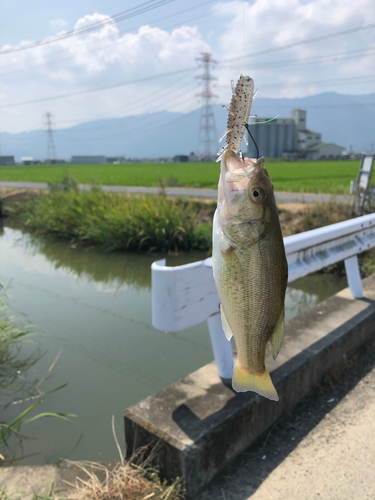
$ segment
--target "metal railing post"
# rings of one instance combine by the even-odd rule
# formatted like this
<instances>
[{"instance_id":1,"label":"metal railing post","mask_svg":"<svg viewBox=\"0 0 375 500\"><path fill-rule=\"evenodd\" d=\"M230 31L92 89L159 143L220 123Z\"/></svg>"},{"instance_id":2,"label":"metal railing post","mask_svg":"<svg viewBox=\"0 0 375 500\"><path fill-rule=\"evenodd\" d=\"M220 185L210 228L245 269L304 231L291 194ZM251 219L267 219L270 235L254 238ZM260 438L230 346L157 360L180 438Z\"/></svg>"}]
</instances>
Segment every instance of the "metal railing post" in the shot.
<instances>
[{"instance_id":1,"label":"metal railing post","mask_svg":"<svg viewBox=\"0 0 375 500\"><path fill-rule=\"evenodd\" d=\"M230 341L227 340L224 332L222 326L220 312L209 317L207 320L214 356L219 376L224 379L228 379L232 378L233 372L233 366L234 364L232 347Z\"/></svg>"},{"instance_id":2,"label":"metal railing post","mask_svg":"<svg viewBox=\"0 0 375 500\"><path fill-rule=\"evenodd\" d=\"M359 264L357 255L344 260L348 284L352 295L352 296L359 299L364 297L363 292L362 283L360 273Z\"/></svg>"}]
</instances>

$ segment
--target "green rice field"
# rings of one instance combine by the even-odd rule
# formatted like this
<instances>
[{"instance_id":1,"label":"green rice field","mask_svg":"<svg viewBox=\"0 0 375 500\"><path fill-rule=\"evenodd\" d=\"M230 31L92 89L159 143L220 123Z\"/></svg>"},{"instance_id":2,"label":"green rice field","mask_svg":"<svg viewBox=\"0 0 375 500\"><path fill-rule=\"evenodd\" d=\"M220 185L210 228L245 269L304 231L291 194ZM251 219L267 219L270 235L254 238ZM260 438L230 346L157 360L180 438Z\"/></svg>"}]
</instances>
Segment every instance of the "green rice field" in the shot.
<instances>
[{"instance_id":1,"label":"green rice field","mask_svg":"<svg viewBox=\"0 0 375 500\"><path fill-rule=\"evenodd\" d=\"M81 183L93 183L107 185L140 186L159 186L159 175L167 186L193 187L200 188L216 188L219 176L219 163L198 163L138 164L89 164L85 165L71 164L0 167L0 181L24 181L45 182L49 181L58 182L68 173ZM321 193L344 194L349 192L350 181L356 179L359 170L360 160L333 161L271 162L266 164L276 191Z\"/></svg>"}]
</instances>

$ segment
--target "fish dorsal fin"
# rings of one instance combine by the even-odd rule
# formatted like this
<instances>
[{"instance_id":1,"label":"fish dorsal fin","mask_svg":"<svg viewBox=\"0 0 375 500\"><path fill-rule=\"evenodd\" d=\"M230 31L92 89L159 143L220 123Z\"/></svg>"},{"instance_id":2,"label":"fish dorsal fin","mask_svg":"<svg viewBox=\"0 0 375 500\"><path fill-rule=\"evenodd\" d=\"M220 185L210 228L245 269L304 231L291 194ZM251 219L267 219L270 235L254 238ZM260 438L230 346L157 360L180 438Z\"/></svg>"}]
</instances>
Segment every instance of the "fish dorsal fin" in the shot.
<instances>
[{"instance_id":1,"label":"fish dorsal fin","mask_svg":"<svg viewBox=\"0 0 375 500\"><path fill-rule=\"evenodd\" d=\"M233 335L233 333L231 328L228 322L223 309L221 305L220 304L221 317L223 329L225 334L228 341L230 341Z\"/></svg>"},{"instance_id":2,"label":"fish dorsal fin","mask_svg":"<svg viewBox=\"0 0 375 500\"><path fill-rule=\"evenodd\" d=\"M273 332L271 337L269 341L273 358L275 360L280 350L281 344L283 339L284 331L284 325L285 307L283 307L278 321Z\"/></svg>"}]
</instances>

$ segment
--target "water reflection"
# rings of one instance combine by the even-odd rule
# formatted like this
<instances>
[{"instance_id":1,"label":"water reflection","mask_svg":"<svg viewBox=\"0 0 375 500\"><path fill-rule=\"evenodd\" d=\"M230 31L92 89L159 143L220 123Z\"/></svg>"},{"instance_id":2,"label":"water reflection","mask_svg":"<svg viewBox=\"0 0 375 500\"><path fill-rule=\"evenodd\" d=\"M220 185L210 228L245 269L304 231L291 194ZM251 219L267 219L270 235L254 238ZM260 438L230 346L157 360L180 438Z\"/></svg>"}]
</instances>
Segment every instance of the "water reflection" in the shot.
<instances>
[{"instance_id":1,"label":"water reflection","mask_svg":"<svg viewBox=\"0 0 375 500\"><path fill-rule=\"evenodd\" d=\"M24 463L53 463L67 455L72 459L111 460L118 456L112 437L110 422L112 414L116 416L118 436L122 436L122 420L124 408L157 391L211 361L213 357L206 323L177 333L169 334L155 330L151 322L151 262L163 256L152 254L101 253L93 249L75 248L70 244L39 236L35 237L14 228L5 227L0 240L0 283L11 283L12 306L15 313L41 328L45 333L39 336L40 345L47 353L38 366L33 367L33 377L42 376L61 348L63 352L53 371L53 379L45 381L47 390L69 381L69 386L55 394L51 394L43 404L43 411L75 413L80 417L68 428L52 420L36 421L28 428L28 435L38 439L25 442L25 454L34 453L36 445L41 455L28 458ZM345 286L345 281L326 275L306 277L291 284L287 291L286 306L287 319L318 303ZM206 258L204 252L168 257L167 265L176 265ZM31 352L36 346L24 346ZM81 435L82 439L78 447L74 448Z\"/></svg>"}]
</instances>

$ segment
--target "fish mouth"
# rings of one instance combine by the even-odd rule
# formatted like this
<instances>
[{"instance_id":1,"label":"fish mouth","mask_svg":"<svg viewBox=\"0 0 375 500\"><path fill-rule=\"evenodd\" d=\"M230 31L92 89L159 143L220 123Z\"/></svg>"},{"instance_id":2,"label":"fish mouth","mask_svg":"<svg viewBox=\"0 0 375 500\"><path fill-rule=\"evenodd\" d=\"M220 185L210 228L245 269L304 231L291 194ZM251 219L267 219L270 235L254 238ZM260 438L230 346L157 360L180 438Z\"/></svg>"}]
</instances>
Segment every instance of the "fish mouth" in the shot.
<instances>
[{"instance_id":1,"label":"fish mouth","mask_svg":"<svg viewBox=\"0 0 375 500\"><path fill-rule=\"evenodd\" d=\"M261 157L257 159L253 159L245 158L244 160L239 157L234 153L226 162L226 169L225 180L230 183L243 181L245 179L249 180L254 176L259 173L264 166L265 158Z\"/></svg>"}]
</instances>

